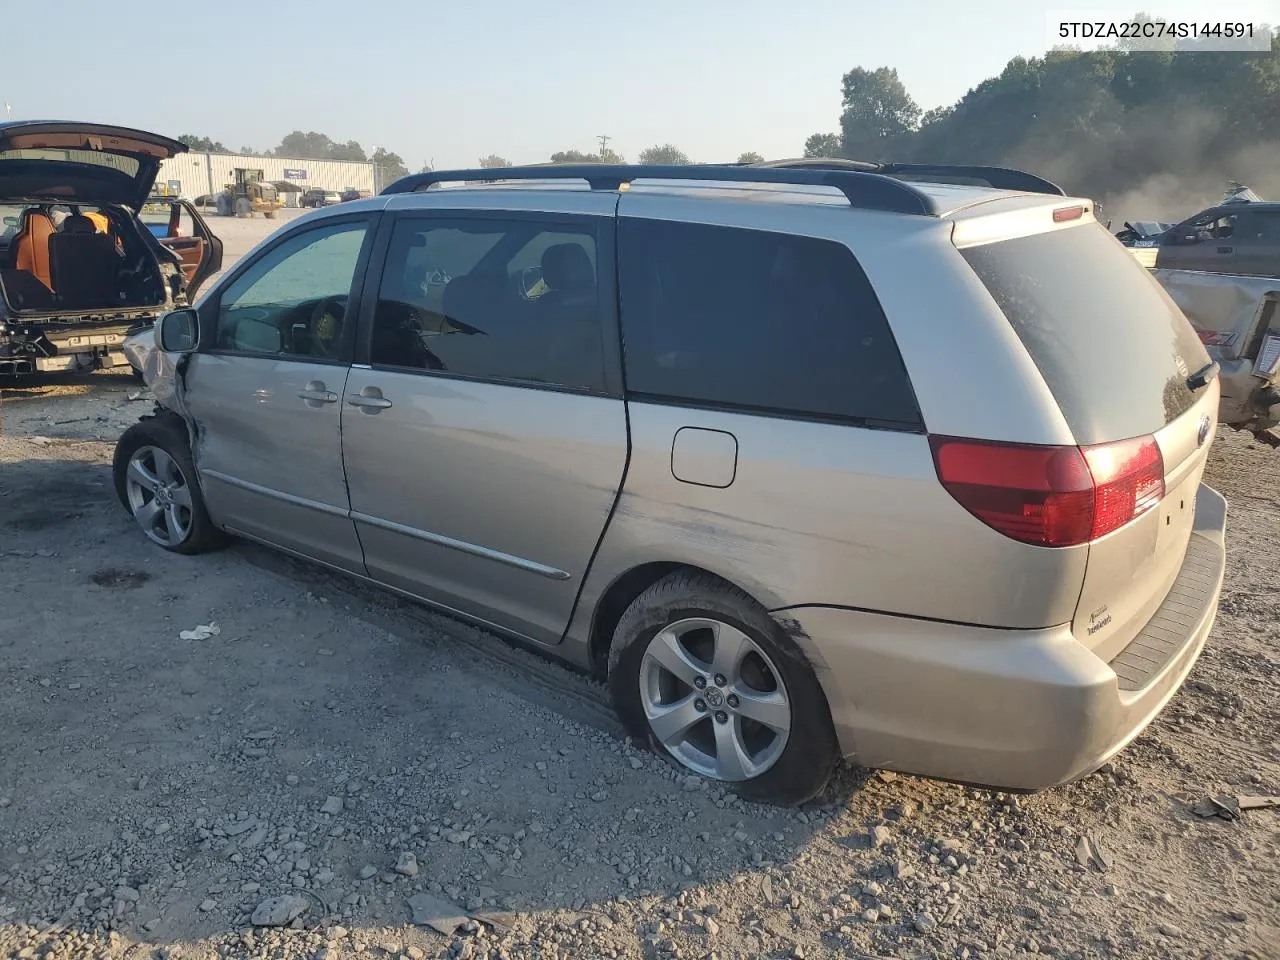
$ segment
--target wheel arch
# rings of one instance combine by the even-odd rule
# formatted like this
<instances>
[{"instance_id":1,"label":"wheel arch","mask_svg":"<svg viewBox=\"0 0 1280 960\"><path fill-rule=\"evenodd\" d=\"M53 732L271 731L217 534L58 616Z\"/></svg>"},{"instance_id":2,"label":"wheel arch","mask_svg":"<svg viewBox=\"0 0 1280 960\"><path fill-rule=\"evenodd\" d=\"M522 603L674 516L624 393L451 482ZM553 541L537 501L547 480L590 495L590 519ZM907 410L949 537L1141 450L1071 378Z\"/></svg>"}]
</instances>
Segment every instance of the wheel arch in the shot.
<instances>
[{"instance_id":1,"label":"wheel arch","mask_svg":"<svg viewBox=\"0 0 1280 960\"><path fill-rule=\"evenodd\" d=\"M589 664L592 675L601 680L607 679L610 650L615 630L624 613L634 600L656 583L673 573L681 571L708 576L745 593L755 601L760 602L749 591L720 573L692 563L673 561L655 561L633 566L614 578L595 604L591 616L588 649Z\"/></svg>"}]
</instances>

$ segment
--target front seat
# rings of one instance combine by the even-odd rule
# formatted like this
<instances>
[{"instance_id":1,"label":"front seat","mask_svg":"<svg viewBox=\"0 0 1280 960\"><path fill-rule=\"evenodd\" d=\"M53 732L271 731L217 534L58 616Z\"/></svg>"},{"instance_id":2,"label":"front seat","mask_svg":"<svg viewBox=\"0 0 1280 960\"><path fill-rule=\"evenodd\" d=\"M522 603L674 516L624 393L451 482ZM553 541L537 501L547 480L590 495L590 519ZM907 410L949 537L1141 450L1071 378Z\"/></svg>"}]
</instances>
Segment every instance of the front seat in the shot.
<instances>
[{"instance_id":1,"label":"front seat","mask_svg":"<svg viewBox=\"0 0 1280 960\"><path fill-rule=\"evenodd\" d=\"M120 300L119 277L121 258L111 237L98 232L93 220L81 214L72 214L65 219L57 232L50 237L48 244L52 285L64 306L69 308L110 306Z\"/></svg>"},{"instance_id":2,"label":"front seat","mask_svg":"<svg viewBox=\"0 0 1280 960\"><path fill-rule=\"evenodd\" d=\"M20 228L13 241L14 254L13 265L15 269L29 272L50 290L54 289L51 276L49 242L51 237L55 232L54 224L48 215L37 209L30 209L24 212Z\"/></svg>"},{"instance_id":3,"label":"front seat","mask_svg":"<svg viewBox=\"0 0 1280 960\"><path fill-rule=\"evenodd\" d=\"M585 308L594 308L596 301L596 279L593 265L587 252L581 245L574 243L562 243L548 247L541 258L542 273L543 279L549 289L539 300L560 309L570 309L580 311Z\"/></svg>"},{"instance_id":4,"label":"front seat","mask_svg":"<svg viewBox=\"0 0 1280 960\"><path fill-rule=\"evenodd\" d=\"M534 355L541 355L552 380L570 386L596 388L603 385L602 343L595 269L586 250L578 243L564 243L549 247L543 254L541 262L543 280L549 289L534 301L536 323L531 326L530 333L536 333L536 343L529 346Z\"/></svg>"}]
</instances>

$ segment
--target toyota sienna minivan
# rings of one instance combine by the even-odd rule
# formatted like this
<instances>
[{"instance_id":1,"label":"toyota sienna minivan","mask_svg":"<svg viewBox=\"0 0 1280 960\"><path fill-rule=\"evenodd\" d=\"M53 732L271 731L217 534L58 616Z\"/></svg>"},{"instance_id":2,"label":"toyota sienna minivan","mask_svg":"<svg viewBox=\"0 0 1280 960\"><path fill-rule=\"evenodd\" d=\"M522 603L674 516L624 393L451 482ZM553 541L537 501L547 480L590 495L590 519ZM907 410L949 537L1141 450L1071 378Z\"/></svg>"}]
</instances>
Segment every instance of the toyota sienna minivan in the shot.
<instances>
[{"instance_id":1,"label":"toyota sienna minivan","mask_svg":"<svg viewBox=\"0 0 1280 960\"><path fill-rule=\"evenodd\" d=\"M837 760L1004 789L1034 791L1089 774L1137 736L1187 678L1213 623L1224 573L1225 500L1201 482L1220 396L1215 367L1178 307L1094 217L1092 203L1018 170L826 163L815 165L513 168L413 174L371 198L313 212L279 230L219 279L194 308L166 313L151 336L171 372L164 406L122 435L114 463L118 494L147 537L166 550L197 554L232 536L257 541L389 589L543 649L606 678L626 727L683 770L732 785L751 798L793 805L819 793Z\"/></svg>"}]
</instances>

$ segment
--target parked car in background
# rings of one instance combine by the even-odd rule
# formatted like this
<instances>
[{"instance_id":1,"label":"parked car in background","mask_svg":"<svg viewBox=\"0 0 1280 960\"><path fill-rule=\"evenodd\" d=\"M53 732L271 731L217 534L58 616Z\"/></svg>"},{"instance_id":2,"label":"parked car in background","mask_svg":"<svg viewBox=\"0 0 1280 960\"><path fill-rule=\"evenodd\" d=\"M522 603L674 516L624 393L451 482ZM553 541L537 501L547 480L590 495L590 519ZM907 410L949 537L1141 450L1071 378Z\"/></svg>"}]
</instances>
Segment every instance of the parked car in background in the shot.
<instances>
[{"instance_id":1,"label":"parked car in background","mask_svg":"<svg viewBox=\"0 0 1280 960\"><path fill-rule=\"evenodd\" d=\"M221 267L222 246L188 200L150 196L162 160L188 150L182 143L156 134L108 125L62 122L14 121L0 124L0 311L0 375L20 375L43 371L83 371L128 363L120 349L129 330L138 322L149 322L166 310L185 305L204 281Z\"/></svg>"},{"instance_id":2,"label":"parked car in background","mask_svg":"<svg viewBox=\"0 0 1280 960\"><path fill-rule=\"evenodd\" d=\"M1162 237L1154 265L1160 269L1201 271L1224 274L1280 278L1280 203L1231 199L1204 211L1170 228Z\"/></svg>"},{"instance_id":3,"label":"parked car in background","mask_svg":"<svg viewBox=\"0 0 1280 960\"><path fill-rule=\"evenodd\" d=\"M164 315L156 337L176 375L152 383L169 404L122 435L113 468L118 496L148 539L171 552L200 553L231 533L305 557L542 647L607 679L624 725L684 771L722 781L757 799L796 804L818 793L841 755L863 765L1025 791L1087 775L1138 735L1185 680L1212 628L1224 572L1225 500L1202 483L1220 396L1216 369L1184 315L1093 217L1091 204L1016 170L980 173L991 186L928 182L969 168L618 167L505 168L411 175L371 198L288 224L220 279L198 306ZM498 180L505 185L428 189L438 183Z\"/></svg>"},{"instance_id":4,"label":"parked car in background","mask_svg":"<svg viewBox=\"0 0 1280 960\"><path fill-rule=\"evenodd\" d=\"M343 200L342 196L338 191L314 188L304 192L299 201L301 206L314 208L338 204Z\"/></svg>"},{"instance_id":5,"label":"parked car in background","mask_svg":"<svg viewBox=\"0 0 1280 960\"><path fill-rule=\"evenodd\" d=\"M367 198L372 195L370 191L362 189L352 188L348 188L340 194L342 202L348 202Z\"/></svg>"}]
</instances>

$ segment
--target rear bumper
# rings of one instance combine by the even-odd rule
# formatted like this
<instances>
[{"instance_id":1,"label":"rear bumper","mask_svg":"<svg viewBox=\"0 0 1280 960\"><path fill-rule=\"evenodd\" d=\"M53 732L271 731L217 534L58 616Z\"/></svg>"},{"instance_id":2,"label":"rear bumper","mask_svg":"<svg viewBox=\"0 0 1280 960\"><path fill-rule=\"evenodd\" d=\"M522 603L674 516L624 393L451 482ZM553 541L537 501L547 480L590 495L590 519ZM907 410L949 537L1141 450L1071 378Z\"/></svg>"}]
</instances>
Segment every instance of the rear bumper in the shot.
<instances>
[{"instance_id":1,"label":"rear bumper","mask_svg":"<svg viewBox=\"0 0 1280 960\"><path fill-rule=\"evenodd\" d=\"M843 754L861 765L1012 790L1040 790L1090 774L1140 734L1182 684L1202 650L1214 622L1224 575L1226 502L1216 491L1202 485L1197 496L1193 538L1177 582L1142 634L1107 664L1074 638L1069 625L1033 631L991 629L909 619L836 608L796 608L775 614L814 662L828 700Z\"/></svg>"},{"instance_id":2,"label":"rear bumper","mask_svg":"<svg viewBox=\"0 0 1280 960\"><path fill-rule=\"evenodd\" d=\"M63 329L51 329L34 324L25 324L0 337L0 374L18 375L42 372L79 372L105 367L129 365L123 351L123 345L132 324L89 324Z\"/></svg>"}]
</instances>

